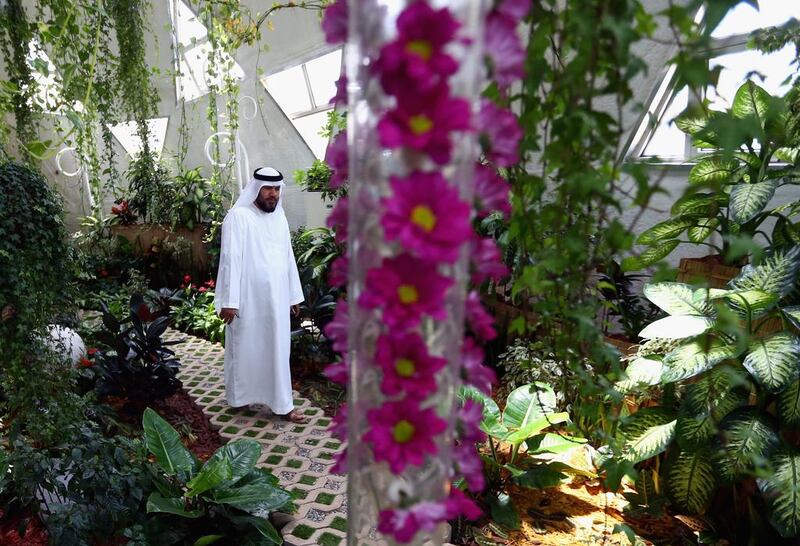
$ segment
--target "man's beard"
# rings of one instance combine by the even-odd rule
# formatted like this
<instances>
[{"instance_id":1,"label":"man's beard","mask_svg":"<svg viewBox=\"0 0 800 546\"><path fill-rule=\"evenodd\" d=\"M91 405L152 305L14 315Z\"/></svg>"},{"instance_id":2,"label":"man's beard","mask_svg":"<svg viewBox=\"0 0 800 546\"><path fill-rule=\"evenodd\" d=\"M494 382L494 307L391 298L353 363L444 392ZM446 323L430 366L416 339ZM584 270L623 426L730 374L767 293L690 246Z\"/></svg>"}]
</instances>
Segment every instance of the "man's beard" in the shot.
<instances>
[{"instance_id":1,"label":"man's beard","mask_svg":"<svg viewBox=\"0 0 800 546\"><path fill-rule=\"evenodd\" d=\"M277 200L271 203L265 200L261 200L260 197L256 199L255 203L258 208L264 212L271 213L275 211L277 204Z\"/></svg>"}]
</instances>

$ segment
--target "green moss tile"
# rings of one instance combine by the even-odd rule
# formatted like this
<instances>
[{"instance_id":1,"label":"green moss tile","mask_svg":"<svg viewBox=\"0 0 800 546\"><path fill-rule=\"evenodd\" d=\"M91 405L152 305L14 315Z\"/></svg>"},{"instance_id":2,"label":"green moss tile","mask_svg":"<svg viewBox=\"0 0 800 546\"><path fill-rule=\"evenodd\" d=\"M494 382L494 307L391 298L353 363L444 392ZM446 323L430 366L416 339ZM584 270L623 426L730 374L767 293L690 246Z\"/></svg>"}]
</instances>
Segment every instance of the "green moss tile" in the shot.
<instances>
[{"instance_id":1,"label":"green moss tile","mask_svg":"<svg viewBox=\"0 0 800 546\"><path fill-rule=\"evenodd\" d=\"M305 428L306 427L300 426L296 426L292 428L291 431L295 433L300 433L304 432Z\"/></svg>"},{"instance_id":2,"label":"green moss tile","mask_svg":"<svg viewBox=\"0 0 800 546\"><path fill-rule=\"evenodd\" d=\"M316 414L318 412L314 409L308 409L303 412L305 416L306 415L311 416Z\"/></svg>"},{"instance_id":3,"label":"green moss tile","mask_svg":"<svg viewBox=\"0 0 800 546\"><path fill-rule=\"evenodd\" d=\"M329 452L323 452L317 457L320 459L326 460L330 460L333 458L333 454Z\"/></svg>"},{"instance_id":4,"label":"green moss tile","mask_svg":"<svg viewBox=\"0 0 800 546\"><path fill-rule=\"evenodd\" d=\"M245 410L242 414L249 417L253 417L257 415L257 411L249 410Z\"/></svg>"},{"instance_id":5,"label":"green moss tile","mask_svg":"<svg viewBox=\"0 0 800 546\"><path fill-rule=\"evenodd\" d=\"M303 402L303 400L299 399L294 399L293 401L295 405L301 405Z\"/></svg>"},{"instance_id":6,"label":"green moss tile","mask_svg":"<svg viewBox=\"0 0 800 546\"><path fill-rule=\"evenodd\" d=\"M220 412L224 409L222 406L214 405L216 406L211 406L208 408L207 409L208 412L216 413Z\"/></svg>"},{"instance_id":7,"label":"green moss tile","mask_svg":"<svg viewBox=\"0 0 800 546\"><path fill-rule=\"evenodd\" d=\"M303 442L307 445L313 446L317 446L318 445L320 440L316 439L307 439Z\"/></svg>"},{"instance_id":8,"label":"green moss tile","mask_svg":"<svg viewBox=\"0 0 800 546\"><path fill-rule=\"evenodd\" d=\"M277 465L282 459L283 458L279 455L272 454L264 461L268 464L273 465Z\"/></svg>"},{"instance_id":9,"label":"green moss tile","mask_svg":"<svg viewBox=\"0 0 800 546\"><path fill-rule=\"evenodd\" d=\"M289 450L289 446L278 445L273 447L272 452L277 453L286 454Z\"/></svg>"},{"instance_id":10,"label":"green moss tile","mask_svg":"<svg viewBox=\"0 0 800 546\"><path fill-rule=\"evenodd\" d=\"M258 420L252 425L258 428L263 428L267 426L269 422L261 420Z\"/></svg>"},{"instance_id":11,"label":"green moss tile","mask_svg":"<svg viewBox=\"0 0 800 546\"><path fill-rule=\"evenodd\" d=\"M301 467L302 465L302 461L301 461L293 459L288 461L286 463L288 467L296 469Z\"/></svg>"},{"instance_id":12,"label":"green moss tile","mask_svg":"<svg viewBox=\"0 0 800 546\"><path fill-rule=\"evenodd\" d=\"M206 390L198 387L198 388L193 389L195 393L200 394L206 394L207 392Z\"/></svg>"},{"instance_id":13,"label":"green moss tile","mask_svg":"<svg viewBox=\"0 0 800 546\"><path fill-rule=\"evenodd\" d=\"M232 416L223 414L224 415L219 415L217 418L218 421L223 422L228 422L232 420L233 418Z\"/></svg>"},{"instance_id":14,"label":"green moss tile","mask_svg":"<svg viewBox=\"0 0 800 546\"><path fill-rule=\"evenodd\" d=\"M318 479L317 477L307 475L303 475L299 481L300 484L309 485L314 485Z\"/></svg>"},{"instance_id":15,"label":"green moss tile","mask_svg":"<svg viewBox=\"0 0 800 546\"><path fill-rule=\"evenodd\" d=\"M209 403L214 401L216 399L213 397L206 396L206 397L199 398L200 402Z\"/></svg>"},{"instance_id":16,"label":"green moss tile","mask_svg":"<svg viewBox=\"0 0 800 546\"><path fill-rule=\"evenodd\" d=\"M185 383L185 385L191 388L192 387L196 387L201 382L197 381L191 381L193 382L189 382Z\"/></svg>"},{"instance_id":17,"label":"green moss tile","mask_svg":"<svg viewBox=\"0 0 800 546\"><path fill-rule=\"evenodd\" d=\"M316 530L316 529L304 524L299 524L291 532L293 535L305 540L311 537Z\"/></svg>"},{"instance_id":18,"label":"green moss tile","mask_svg":"<svg viewBox=\"0 0 800 546\"><path fill-rule=\"evenodd\" d=\"M224 433L231 434L235 434L239 431L238 427L233 426L229 426L222 429L223 434Z\"/></svg>"},{"instance_id":19,"label":"green moss tile","mask_svg":"<svg viewBox=\"0 0 800 546\"><path fill-rule=\"evenodd\" d=\"M347 523L347 519L340 516L336 516L331 522L330 527L346 533Z\"/></svg>"},{"instance_id":20,"label":"green moss tile","mask_svg":"<svg viewBox=\"0 0 800 546\"><path fill-rule=\"evenodd\" d=\"M325 443L323 447L330 449L337 449L341 446L340 442L332 441L330 442Z\"/></svg>"},{"instance_id":21,"label":"green moss tile","mask_svg":"<svg viewBox=\"0 0 800 546\"><path fill-rule=\"evenodd\" d=\"M308 491L299 488L295 488L291 490L291 492L295 497L297 499L304 499L308 496Z\"/></svg>"},{"instance_id":22,"label":"green moss tile","mask_svg":"<svg viewBox=\"0 0 800 546\"><path fill-rule=\"evenodd\" d=\"M319 419L316 424L319 426L326 427L330 424L330 420L326 418L324 419Z\"/></svg>"},{"instance_id":23,"label":"green moss tile","mask_svg":"<svg viewBox=\"0 0 800 546\"><path fill-rule=\"evenodd\" d=\"M255 438L258 434L258 431L250 430L248 430L244 432L244 436L251 438Z\"/></svg>"},{"instance_id":24,"label":"green moss tile","mask_svg":"<svg viewBox=\"0 0 800 546\"><path fill-rule=\"evenodd\" d=\"M318 544L321 546L338 546L342 542L342 538L327 532L321 535L318 539Z\"/></svg>"},{"instance_id":25,"label":"green moss tile","mask_svg":"<svg viewBox=\"0 0 800 546\"><path fill-rule=\"evenodd\" d=\"M323 492L318 494L315 500L319 503L329 505L334 501L335 497L333 494Z\"/></svg>"},{"instance_id":26,"label":"green moss tile","mask_svg":"<svg viewBox=\"0 0 800 546\"><path fill-rule=\"evenodd\" d=\"M269 440L273 440L279 436L275 433L265 432L261 437L261 438Z\"/></svg>"}]
</instances>

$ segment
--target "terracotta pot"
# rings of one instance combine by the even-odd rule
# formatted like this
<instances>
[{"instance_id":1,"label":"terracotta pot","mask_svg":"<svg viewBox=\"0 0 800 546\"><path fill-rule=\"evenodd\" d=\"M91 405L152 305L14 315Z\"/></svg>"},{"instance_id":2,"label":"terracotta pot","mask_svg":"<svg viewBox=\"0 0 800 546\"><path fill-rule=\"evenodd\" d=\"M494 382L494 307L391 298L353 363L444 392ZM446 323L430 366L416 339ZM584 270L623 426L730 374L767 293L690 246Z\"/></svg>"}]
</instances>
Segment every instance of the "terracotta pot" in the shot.
<instances>
[{"instance_id":1,"label":"terracotta pot","mask_svg":"<svg viewBox=\"0 0 800 546\"><path fill-rule=\"evenodd\" d=\"M136 254L141 255L147 252L153 245L154 241L172 241L181 236L192 244L192 263L203 271L208 267L209 257L205 243L203 242L206 232L205 226L199 225L192 230L182 227L174 231L167 226L155 224L134 224L132 225L112 225L110 229L112 236L120 236L128 240L133 247Z\"/></svg>"},{"instance_id":2,"label":"terracotta pot","mask_svg":"<svg viewBox=\"0 0 800 546\"><path fill-rule=\"evenodd\" d=\"M692 284L702 284L706 285L710 288L725 288L728 282L737 276L741 271L741 267L727 265L723 264L721 258L715 254L701 258L687 258L681 259L679 264L677 281Z\"/></svg>"}]
</instances>

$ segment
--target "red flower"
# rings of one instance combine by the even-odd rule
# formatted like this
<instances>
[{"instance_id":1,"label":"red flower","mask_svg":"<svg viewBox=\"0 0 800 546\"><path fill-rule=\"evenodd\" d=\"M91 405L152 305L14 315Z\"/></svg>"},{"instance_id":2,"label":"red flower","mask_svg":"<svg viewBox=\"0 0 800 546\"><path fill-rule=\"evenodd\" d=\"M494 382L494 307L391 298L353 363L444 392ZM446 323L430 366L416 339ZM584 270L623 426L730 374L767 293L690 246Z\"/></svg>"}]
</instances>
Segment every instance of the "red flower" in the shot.
<instances>
[{"instance_id":1,"label":"red flower","mask_svg":"<svg viewBox=\"0 0 800 546\"><path fill-rule=\"evenodd\" d=\"M209 289L211 289L215 288L215 282L213 279L209 279L205 284Z\"/></svg>"},{"instance_id":2,"label":"red flower","mask_svg":"<svg viewBox=\"0 0 800 546\"><path fill-rule=\"evenodd\" d=\"M86 351L89 356L93 356L98 350L97 348L90 348Z\"/></svg>"},{"instance_id":3,"label":"red flower","mask_svg":"<svg viewBox=\"0 0 800 546\"><path fill-rule=\"evenodd\" d=\"M198 289L199 292L203 293L207 292L208 288L205 286L203 286Z\"/></svg>"},{"instance_id":4,"label":"red flower","mask_svg":"<svg viewBox=\"0 0 800 546\"><path fill-rule=\"evenodd\" d=\"M107 270L103 269L100 271L100 275L103 277L107 277L109 274Z\"/></svg>"},{"instance_id":5,"label":"red flower","mask_svg":"<svg viewBox=\"0 0 800 546\"><path fill-rule=\"evenodd\" d=\"M80 358L79 362L79 366L84 367L92 367L93 365L92 361L86 358Z\"/></svg>"},{"instance_id":6,"label":"red flower","mask_svg":"<svg viewBox=\"0 0 800 546\"><path fill-rule=\"evenodd\" d=\"M184 283L189 284L191 281L192 280L190 275L186 274L183 279Z\"/></svg>"}]
</instances>

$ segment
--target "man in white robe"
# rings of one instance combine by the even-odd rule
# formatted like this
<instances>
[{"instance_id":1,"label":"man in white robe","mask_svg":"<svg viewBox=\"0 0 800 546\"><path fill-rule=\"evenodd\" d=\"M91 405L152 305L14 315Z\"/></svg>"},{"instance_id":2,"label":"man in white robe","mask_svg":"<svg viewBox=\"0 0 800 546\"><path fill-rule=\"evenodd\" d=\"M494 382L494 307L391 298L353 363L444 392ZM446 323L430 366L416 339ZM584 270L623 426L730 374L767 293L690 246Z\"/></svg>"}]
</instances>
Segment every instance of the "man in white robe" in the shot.
<instances>
[{"instance_id":1,"label":"man in white robe","mask_svg":"<svg viewBox=\"0 0 800 546\"><path fill-rule=\"evenodd\" d=\"M215 292L215 310L226 323L224 372L227 403L234 408L263 403L276 414L298 423L308 422L306 418L294 410L290 370L290 310L297 314L299 304L304 299L292 246L288 224L280 199L283 177L279 171L266 167L255 171L253 177L225 218L222 227L221 252Z\"/></svg>"}]
</instances>

